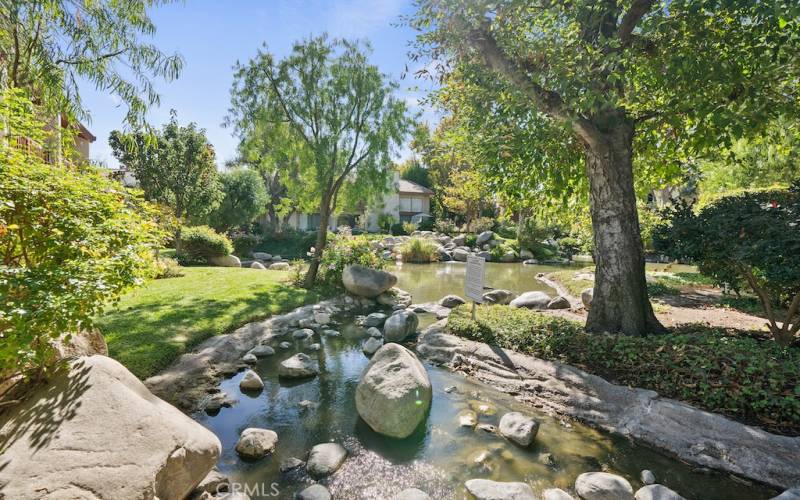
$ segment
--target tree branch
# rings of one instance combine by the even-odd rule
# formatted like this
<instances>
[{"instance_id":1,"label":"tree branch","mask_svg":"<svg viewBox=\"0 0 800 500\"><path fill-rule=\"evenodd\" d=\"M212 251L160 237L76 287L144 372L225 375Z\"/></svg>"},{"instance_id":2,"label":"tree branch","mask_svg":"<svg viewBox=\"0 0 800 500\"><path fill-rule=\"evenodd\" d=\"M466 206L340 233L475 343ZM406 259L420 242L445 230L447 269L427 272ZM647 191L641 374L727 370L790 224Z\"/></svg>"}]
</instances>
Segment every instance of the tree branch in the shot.
<instances>
[{"instance_id":1,"label":"tree branch","mask_svg":"<svg viewBox=\"0 0 800 500\"><path fill-rule=\"evenodd\" d=\"M624 15L617 31L619 39L623 46L630 44L632 37L632 32L638 23L650 10L653 4L653 0L634 0L630 8Z\"/></svg>"},{"instance_id":2,"label":"tree branch","mask_svg":"<svg viewBox=\"0 0 800 500\"><path fill-rule=\"evenodd\" d=\"M503 75L531 98L540 110L555 120L571 124L573 129L585 143L594 146L599 146L601 141L600 134L596 127L588 120L582 117L573 117L560 95L556 92L545 89L530 79L526 73L501 50L493 36L485 28L471 30L467 37L469 44L480 53L489 68Z\"/></svg>"},{"instance_id":3,"label":"tree branch","mask_svg":"<svg viewBox=\"0 0 800 500\"><path fill-rule=\"evenodd\" d=\"M102 60L118 56L126 51L126 49L121 49L116 51L100 55L92 59L58 59L53 62L57 65L62 64L75 65L84 63L89 62L98 62Z\"/></svg>"}]
</instances>

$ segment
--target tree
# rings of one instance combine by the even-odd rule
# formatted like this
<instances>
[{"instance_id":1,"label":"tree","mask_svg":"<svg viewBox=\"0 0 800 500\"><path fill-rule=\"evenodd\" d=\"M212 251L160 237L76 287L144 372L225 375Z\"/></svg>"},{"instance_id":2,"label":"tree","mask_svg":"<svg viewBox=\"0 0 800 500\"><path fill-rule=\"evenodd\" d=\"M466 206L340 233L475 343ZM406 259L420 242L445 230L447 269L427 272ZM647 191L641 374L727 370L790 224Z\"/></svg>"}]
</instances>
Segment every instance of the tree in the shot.
<instances>
[{"instance_id":1,"label":"tree","mask_svg":"<svg viewBox=\"0 0 800 500\"><path fill-rule=\"evenodd\" d=\"M154 34L155 27L147 14L147 8L169 2L158 0L140 0L76 2L69 0L0 0L0 87L23 88L50 114L61 113L79 118L86 117L79 90L79 81L89 81L99 90L117 96L127 107L126 122L133 126L142 125L145 113L149 106L159 103L159 96L154 87L151 76L175 79L184 65L178 54L166 55L152 44L142 43L138 38Z\"/></svg>"},{"instance_id":2,"label":"tree","mask_svg":"<svg viewBox=\"0 0 800 500\"><path fill-rule=\"evenodd\" d=\"M401 179L407 180L418 184L428 188L432 188L433 184L430 178L428 170L425 166L423 166L417 158L409 158L400 164L398 167Z\"/></svg>"},{"instance_id":3,"label":"tree","mask_svg":"<svg viewBox=\"0 0 800 500\"><path fill-rule=\"evenodd\" d=\"M743 193L723 197L694 213L689 206L678 207L668 223L657 227L654 233L654 241L658 249L677 259L690 260L697 263L701 272L716 279L719 284L727 284L737 289L744 283L748 284L758 298L767 316L769 330L780 345L787 346L794 342L800 327L800 215L800 181L793 190L760 191ZM786 306L787 310L782 319L774 305Z\"/></svg>"},{"instance_id":4,"label":"tree","mask_svg":"<svg viewBox=\"0 0 800 500\"><path fill-rule=\"evenodd\" d=\"M547 0L483 2L452 0L421 0L411 24L419 30L418 54L437 60L444 85L438 97L456 114L475 142L487 148L491 169L513 178L518 171L532 177L534 192L559 194L574 188L576 177L586 175L594 235L596 270L594 298L585 327L591 331L637 335L662 330L648 300L634 186L634 170L673 176L686 158L730 142L731 138L755 132L777 114L797 114L796 83L800 67L794 63L800 39L796 7L792 2L736 0L721 3L715 0L656 1L652 0L553 2Z\"/></svg>"},{"instance_id":5,"label":"tree","mask_svg":"<svg viewBox=\"0 0 800 500\"><path fill-rule=\"evenodd\" d=\"M467 231L471 230L472 222L480 216L482 210L486 208L491 198L491 192L487 190L487 185L478 172L471 166L465 166L451 173L449 185L444 189L443 205L450 212L464 217Z\"/></svg>"},{"instance_id":6,"label":"tree","mask_svg":"<svg viewBox=\"0 0 800 500\"><path fill-rule=\"evenodd\" d=\"M154 138L146 132L123 133L112 130L109 140L114 155L120 162L131 169L144 192L146 199L167 205L172 209L178 221L175 237L176 251L181 251L181 225L190 220L199 220L217 207L222 197L213 148L207 140L204 130L191 123L185 127L178 124L176 114L173 110L170 121L157 131Z\"/></svg>"},{"instance_id":7,"label":"tree","mask_svg":"<svg viewBox=\"0 0 800 500\"><path fill-rule=\"evenodd\" d=\"M267 202L267 192L261 177L257 171L239 168L223 173L220 177L223 196L219 206L209 214L209 219L217 231L226 231L232 228L250 223L256 217L262 213Z\"/></svg>"},{"instance_id":8,"label":"tree","mask_svg":"<svg viewBox=\"0 0 800 500\"><path fill-rule=\"evenodd\" d=\"M343 40L329 40L326 35L296 43L290 55L278 62L267 51L260 51L247 65L237 65L229 121L240 137L252 133L257 122L263 119L269 136L282 139L272 147L292 153L286 157L299 159L292 166L297 169L286 179L289 196L299 207L319 210L320 219L314 254L305 279L306 286L313 286L326 244L328 223L339 202L368 202L377 198L388 189L391 171L390 152L401 143L409 128L405 104L394 96L397 85L366 60L370 47Z\"/></svg>"},{"instance_id":9,"label":"tree","mask_svg":"<svg viewBox=\"0 0 800 500\"><path fill-rule=\"evenodd\" d=\"M0 92L0 117L7 126L4 137L0 140L0 288L3 304L0 312L0 382L16 374L46 375L54 360L53 340L91 329L95 318L125 291L149 275L152 268L152 251L160 247L164 235L155 221L155 212L140 196L126 190L91 167L71 164L56 167L45 162L36 149L16 146L15 137L24 137L45 145L54 131L46 129L40 113L20 89Z\"/></svg>"}]
</instances>

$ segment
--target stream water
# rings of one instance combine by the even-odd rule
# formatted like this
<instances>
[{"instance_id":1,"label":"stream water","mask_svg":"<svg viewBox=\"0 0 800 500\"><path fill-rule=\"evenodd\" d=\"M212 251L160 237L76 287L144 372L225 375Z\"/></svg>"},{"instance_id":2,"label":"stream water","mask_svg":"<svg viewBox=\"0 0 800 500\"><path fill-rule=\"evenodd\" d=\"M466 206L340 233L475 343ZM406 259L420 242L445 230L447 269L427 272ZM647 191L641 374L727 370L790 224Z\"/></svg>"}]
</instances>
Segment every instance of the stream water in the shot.
<instances>
[{"instance_id":1,"label":"stream water","mask_svg":"<svg viewBox=\"0 0 800 500\"><path fill-rule=\"evenodd\" d=\"M293 342L292 348L260 360L256 368L266 386L257 394L243 394L238 386L242 373L224 381L220 388L239 402L212 415L200 413L194 417L218 436L224 448L217 467L236 484L249 486L252 498L289 498L313 482L300 471L281 473L278 464L291 456L305 460L309 449L319 443L334 441L347 447L350 456L336 473L320 482L328 487L335 499L387 499L405 488L415 487L427 492L433 499L467 499L463 483L472 478L528 482L538 494L546 488L560 487L570 492L579 473L603 470L624 475L637 490L640 470L651 469L660 482L689 499L754 500L771 498L776 492L724 475L699 470L619 437L599 432L575 422L569 422L544 415L487 386L434 366L425 364L433 386L433 401L429 416L411 437L399 441L376 434L358 416L353 399L360 374L368 361L360 346L366 332L349 317L339 318L341 337L325 337ZM415 302L433 301L448 293L457 293L462 284L463 266L441 264L425 266L404 266L396 271L399 277L398 286L413 293ZM534 444L525 450L482 430L459 427L458 414L467 408L479 412L479 422L497 425L501 415L509 411L520 411L534 416L542 423ZM237 456L234 448L240 432L249 426L274 430L280 437L274 454L260 460L246 461ZM498 265L497 273L487 277L487 284L519 291L538 289L549 291L535 280L535 273L544 271L541 266ZM277 365L300 350L318 358L321 376L291 383L277 377ZM311 342L321 342L322 350L313 353L306 349ZM313 401L313 406L299 404L304 401Z\"/></svg>"}]
</instances>

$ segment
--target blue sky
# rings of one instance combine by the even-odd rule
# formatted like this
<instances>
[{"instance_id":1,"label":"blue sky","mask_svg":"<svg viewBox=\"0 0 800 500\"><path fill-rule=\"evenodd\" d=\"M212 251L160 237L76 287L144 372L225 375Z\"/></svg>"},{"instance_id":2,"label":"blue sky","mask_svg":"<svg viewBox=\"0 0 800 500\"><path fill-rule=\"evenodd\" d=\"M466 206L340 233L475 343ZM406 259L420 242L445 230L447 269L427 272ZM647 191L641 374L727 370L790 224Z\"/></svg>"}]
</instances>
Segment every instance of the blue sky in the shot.
<instances>
[{"instance_id":1,"label":"blue sky","mask_svg":"<svg viewBox=\"0 0 800 500\"><path fill-rule=\"evenodd\" d=\"M157 126L169 120L169 109L176 108L181 124L193 121L207 130L208 139L215 147L219 166L234 156L237 139L221 126L229 104L229 92L232 81L232 67L237 60L244 62L250 59L263 42L268 43L269 50L280 57L287 54L295 40L326 32L335 37L369 39L373 47L372 62L400 83L400 93L414 111L422 111L424 120L435 121L433 112L419 107L418 101L431 82L415 80L412 74L419 64L409 62L407 52L416 32L408 28L397 26L400 16L414 11L410 0L186 0L151 10L151 17L158 28L152 42L167 53L178 51L185 59L185 67L179 79L169 83L156 81L162 104L149 112L148 121ZM92 146L91 157L113 167L117 166L107 142L109 132L122 127L124 108L109 94L96 91L89 85L83 85L82 96L92 118L87 126L98 138ZM406 64L411 72L401 80ZM408 153L405 149L396 156L402 157Z\"/></svg>"}]
</instances>

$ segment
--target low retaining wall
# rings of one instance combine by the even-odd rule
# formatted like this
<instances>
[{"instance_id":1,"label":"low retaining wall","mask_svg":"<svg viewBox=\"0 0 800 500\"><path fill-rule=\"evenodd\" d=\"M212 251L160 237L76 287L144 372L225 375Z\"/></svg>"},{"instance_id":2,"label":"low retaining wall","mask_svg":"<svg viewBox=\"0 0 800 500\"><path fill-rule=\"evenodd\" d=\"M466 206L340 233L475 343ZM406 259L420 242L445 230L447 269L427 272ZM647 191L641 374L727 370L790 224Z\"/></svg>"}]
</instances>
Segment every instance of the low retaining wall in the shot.
<instances>
[{"instance_id":1,"label":"low retaining wall","mask_svg":"<svg viewBox=\"0 0 800 500\"><path fill-rule=\"evenodd\" d=\"M654 391L615 385L602 378L564 364L544 360L446 334L443 320L426 329L419 338L417 350L424 358L475 378L549 413L569 416L601 429L626 436L695 464L731 473L779 488L788 488L800 485L800 438L775 435L675 400L661 397Z\"/></svg>"}]
</instances>

